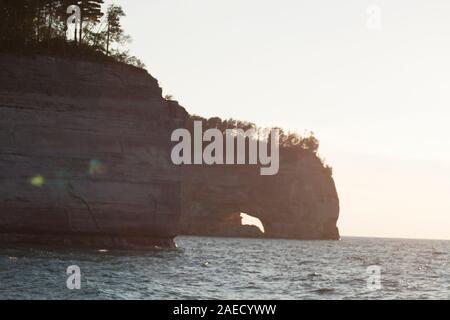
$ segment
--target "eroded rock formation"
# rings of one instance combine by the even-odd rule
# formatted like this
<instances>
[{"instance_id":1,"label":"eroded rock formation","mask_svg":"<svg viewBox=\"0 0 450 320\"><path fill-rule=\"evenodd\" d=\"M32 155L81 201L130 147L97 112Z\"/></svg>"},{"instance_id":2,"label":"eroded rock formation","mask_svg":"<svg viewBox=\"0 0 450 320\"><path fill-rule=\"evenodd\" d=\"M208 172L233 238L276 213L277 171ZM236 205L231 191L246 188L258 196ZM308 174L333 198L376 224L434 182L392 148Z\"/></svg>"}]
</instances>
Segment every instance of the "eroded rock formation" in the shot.
<instances>
[{"instance_id":1,"label":"eroded rock formation","mask_svg":"<svg viewBox=\"0 0 450 320\"><path fill-rule=\"evenodd\" d=\"M227 221L227 216L236 212L244 212L260 219L265 229L264 236L258 233L241 230L235 233L236 236L260 236L276 238L305 239L339 239L339 233L336 224L339 213L339 202L334 182L328 171L323 166L319 159L314 154L306 153L293 159L281 157L280 162L280 172L274 176L260 176L259 167L253 166L184 166L182 172L182 204L181 233L185 234L224 235L232 233L229 226L221 221Z\"/></svg>"},{"instance_id":2,"label":"eroded rock formation","mask_svg":"<svg viewBox=\"0 0 450 320\"><path fill-rule=\"evenodd\" d=\"M182 212L179 226L181 234L250 237L264 237L271 238L336 240L340 238L337 223L339 215L339 199L330 169L325 166L315 153L305 149L280 149L280 168L278 174L271 176L261 176L259 165L182 165ZM242 212L260 219L265 229L264 235L255 227L241 225L241 221L235 216ZM184 110L175 102L169 102L173 110L179 109L179 124L181 120L180 115ZM186 120L184 126L192 131L192 121Z\"/></svg>"},{"instance_id":3,"label":"eroded rock formation","mask_svg":"<svg viewBox=\"0 0 450 320\"><path fill-rule=\"evenodd\" d=\"M172 238L178 234L232 236L262 236L256 227L242 226L236 215L243 211L260 219L266 231L264 237L303 239L339 239L336 223L339 212L339 203L333 179L316 155L306 152L293 156L281 155L280 172L274 176L261 176L258 166L173 166L170 157L170 135L173 129L185 126L189 115L178 103L163 100L158 82L146 72L121 64L80 61L45 56L25 57L0 54L0 243L17 242L67 244L112 247L173 246Z\"/></svg>"}]
</instances>

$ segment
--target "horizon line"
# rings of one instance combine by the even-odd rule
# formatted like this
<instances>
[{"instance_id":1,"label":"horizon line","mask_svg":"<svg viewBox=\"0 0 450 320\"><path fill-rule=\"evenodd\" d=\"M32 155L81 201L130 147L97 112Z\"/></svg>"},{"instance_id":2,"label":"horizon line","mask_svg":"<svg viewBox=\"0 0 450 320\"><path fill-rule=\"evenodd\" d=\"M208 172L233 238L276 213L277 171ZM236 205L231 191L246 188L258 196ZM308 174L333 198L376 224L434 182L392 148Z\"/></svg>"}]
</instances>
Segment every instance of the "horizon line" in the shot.
<instances>
[{"instance_id":1,"label":"horizon line","mask_svg":"<svg viewBox=\"0 0 450 320\"><path fill-rule=\"evenodd\" d=\"M341 239L344 238L367 238L386 239L390 239L394 240L398 239L403 240L424 240L443 241L450 241L450 238L420 238L395 236L367 236L349 235L341 235Z\"/></svg>"}]
</instances>

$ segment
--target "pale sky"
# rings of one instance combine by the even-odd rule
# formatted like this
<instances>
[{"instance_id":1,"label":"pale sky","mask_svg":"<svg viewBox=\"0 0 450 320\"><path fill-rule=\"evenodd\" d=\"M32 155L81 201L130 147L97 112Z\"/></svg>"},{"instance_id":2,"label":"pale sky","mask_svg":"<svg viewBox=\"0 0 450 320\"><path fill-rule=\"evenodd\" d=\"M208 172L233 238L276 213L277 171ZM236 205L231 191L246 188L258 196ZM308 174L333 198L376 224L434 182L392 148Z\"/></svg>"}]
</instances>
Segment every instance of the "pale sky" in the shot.
<instances>
[{"instance_id":1,"label":"pale sky","mask_svg":"<svg viewBox=\"0 0 450 320\"><path fill-rule=\"evenodd\" d=\"M151 74L159 80L165 94L172 94L189 112L205 116L231 117L251 121L263 126L280 126L301 132L312 130L321 141L320 154L334 169L334 176L341 202L341 212L338 224L342 235L450 239L450 66L450 1L444 0L239 0L118 0L106 2L122 5L127 15L122 24L134 40L130 46L131 52L143 60ZM378 18L371 8L379 9L380 30L372 22Z\"/></svg>"}]
</instances>

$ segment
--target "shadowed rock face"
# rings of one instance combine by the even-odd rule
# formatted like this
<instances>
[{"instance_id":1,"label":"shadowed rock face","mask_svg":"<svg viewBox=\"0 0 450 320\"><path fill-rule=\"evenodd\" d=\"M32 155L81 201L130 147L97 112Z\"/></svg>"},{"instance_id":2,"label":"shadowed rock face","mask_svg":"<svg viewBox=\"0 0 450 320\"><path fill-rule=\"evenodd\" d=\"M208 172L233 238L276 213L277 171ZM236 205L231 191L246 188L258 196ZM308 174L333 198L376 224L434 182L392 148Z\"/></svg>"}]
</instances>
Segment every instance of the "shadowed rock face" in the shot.
<instances>
[{"instance_id":1,"label":"shadowed rock face","mask_svg":"<svg viewBox=\"0 0 450 320\"><path fill-rule=\"evenodd\" d=\"M182 172L182 218L180 223L181 233L203 235L231 233L225 230L230 228L227 224L221 223L226 217L235 212L244 212L260 219L265 229L265 234L241 231L237 232L237 236L260 236L276 238L305 239L339 239L339 234L336 225L339 213L339 202L334 182L317 157L306 153L295 159L280 158L280 172L274 176L259 176L259 167L249 166L184 166Z\"/></svg>"},{"instance_id":2,"label":"shadowed rock face","mask_svg":"<svg viewBox=\"0 0 450 320\"><path fill-rule=\"evenodd\" d=\"M179 226L181 234L280 238L295 239L312 239L335 240L340 239L337 223L339 212L339 201L334 181L330 173L314 153L304 150L296 152L281 149L280 154L280 168L278 174L271 176L260 176L260 166L244 165L183 165L182 170L182 212ZM246 213L260 219L265 229L264 235L256 227L242 226L240 219L231 219L235 214L241 212ZM178 104L171 101L172 108L176 109ZM186 121L185 126L190 129L190 124Z\"/></svg>"},{"instance_id":3,"label":"shadowed rock face","mask_svg":"<svg viewBox=\"0 0 450 320\"><path fill-rule=\"evenodd\" d=\"M162 96L157 81L144 71L124 65L95 63L40 56L31 58L0 55L0 219L1 243L8 240L33 242L47 238L54 242L97 244L104 246L160 245L171 246L173 237L177 234L176 225L180 212L180 169L170 163L170 135L173 124L171 110Z\"/></svg>"},{"instance_id":4,"label":"shadowed rock face","mask_svg":"<svg viewBox=\"0 0 450 320\"><path fill-rule=\"evenodd\" d=\"M188 113L176 103L163 100L157 81L144 71L120 64L105 64L39 56L32 58L0 54L0 243L45 243L110 247L130 247L173 246L173 237L180 234L231 236L262 236L256 227L240 226L240 220L234 215L244 212L259 218L265 227L265 237L304 239L339 239L336 226L339 210L339 204L334 182L315 155L306 152L295 157L280 157L280 173L275 176L260 176L259 166L173 166L170 157L170 135L173 128L185 127Z\"/></svg>"}]
</instances>

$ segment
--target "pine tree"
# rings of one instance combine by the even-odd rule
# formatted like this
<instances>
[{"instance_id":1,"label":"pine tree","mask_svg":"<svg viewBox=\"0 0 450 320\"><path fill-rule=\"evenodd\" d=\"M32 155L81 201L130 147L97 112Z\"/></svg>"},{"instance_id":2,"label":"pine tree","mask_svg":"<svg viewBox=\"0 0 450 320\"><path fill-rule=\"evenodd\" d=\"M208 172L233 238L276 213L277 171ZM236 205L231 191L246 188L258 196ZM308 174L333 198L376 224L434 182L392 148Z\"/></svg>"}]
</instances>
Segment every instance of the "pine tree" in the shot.
<instances>
[{"instance_id":1,"label":"pine tree","mask_svg":"<svg viewBox=\"0 0 450 320\"><path fill-rule=\"evenodd\" d=\"M83 28L84 22L90 22L94 24L98 23L103 15L101 11L102 4L104 3L104 0L84 0L80 1L76 1L81 10L81 17L79 29L79 42L81 45L83 38Z\"/></svg>"},{"instance_id":2,"label":"pine tree","mask_svg":"<svg viewBox=\"0 0 450 320\"><path fill-rule=\"evenodd\" d=\"M106 40L106 55L110 55L110 45L112 41L119 42L119 43L123 41L125 36L124 35L124 31L121 24L120 19L125 16L123 9L119 6L113 5L109 5L107 12L107 17Z\"/></svg>"},{"instance_id":3,"label":"pine tree","mask_svg":"<svg viewBox=\"0 0 450 320\"><path fill-rule=\"evenodd\" d=\"M115 44L123 45L131 38L125 34L120 21L125 14L121 7L113 5L109 6L106 16L102 19L103 14L101 10L104 0L0 0L0 51L25 51L37 49L44 49L49 52L65 53L69 50L74 53L97 55L101 52L117 61L143 68L143 63L134 56L130 56L129 51L119 50L118 46L111 47ZM73 5L77 5L80 9L81 20L75 29L75 42L84 40L83 48L71 48L66 45L68 40L67 35L68 26L67 21L70 15L66 10Z\"/></svg>"}]
</instances>

